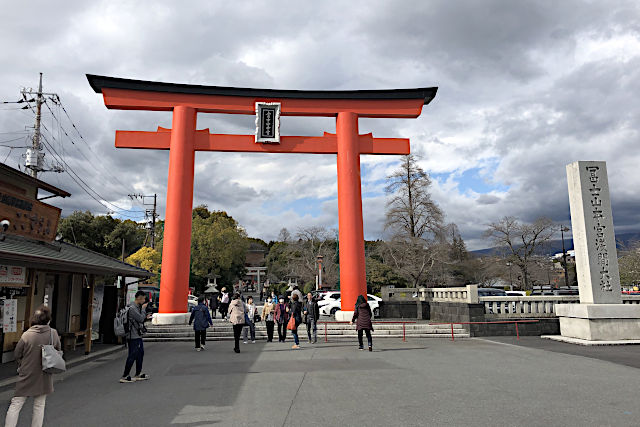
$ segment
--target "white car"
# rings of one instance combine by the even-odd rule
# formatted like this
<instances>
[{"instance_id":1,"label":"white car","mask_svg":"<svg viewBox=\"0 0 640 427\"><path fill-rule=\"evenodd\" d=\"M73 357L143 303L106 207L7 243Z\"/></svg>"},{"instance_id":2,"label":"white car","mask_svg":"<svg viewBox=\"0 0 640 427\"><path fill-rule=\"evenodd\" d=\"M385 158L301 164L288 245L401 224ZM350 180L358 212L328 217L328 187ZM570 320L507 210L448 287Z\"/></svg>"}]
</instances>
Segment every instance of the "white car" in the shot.
<instances>
[{"instance_id":1,"label":"white car","mask_svg":"<svg viewBox=\"0 0 640 427\"><path fill-rule=\"evenodd\" d=\"M320 309L324 306L328 304L333 303L340 300L340 291L331 291L327 292L322 295L322 299L319 299L317 302Z\"/></svg>"},{"instance_id":2,"label":"white car","mask_svg":"<svg viewBox=\"0 0 640 427\"><path fill-rule=\"evenodd\" d=\"M188 295L188 309L190 313L198 304L198 297L194 295Z\"/></svg>"},{"instance_id":3,"label":"white car","mask_svg":"<svg viewBox=\"0 0 640 427\"><path fill-rule=\"evenodd\" d=\"M335 311L341 310L341 301L339 298L336 300L332 300L328 303L320 307L320 311L321 315L329 316L335 315ZM374 317L379 317L379 303L382 299L371 294L367 294L368 303L371 309L372 313Z\"/></svg>"}]
</instances>

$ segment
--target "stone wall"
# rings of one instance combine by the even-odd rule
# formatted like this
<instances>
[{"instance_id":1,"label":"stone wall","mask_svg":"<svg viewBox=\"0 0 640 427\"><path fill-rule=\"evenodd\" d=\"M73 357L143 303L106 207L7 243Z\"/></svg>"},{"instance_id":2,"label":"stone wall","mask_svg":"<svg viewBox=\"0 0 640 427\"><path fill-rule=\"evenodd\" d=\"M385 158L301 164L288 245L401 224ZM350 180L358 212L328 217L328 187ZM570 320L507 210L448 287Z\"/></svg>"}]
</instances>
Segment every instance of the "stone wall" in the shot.
<instances>
[{"instance_id":1,"label":"stone wall","mask_svg":"<svg viewBox=\"0 0 640 427\"><path fill-rule=\"evenodd\" d=\"M440 322L487 322L493 320L485 318L485 311L484 304L447 303L445 302L430 302L430 320L435 323ZM520 320L539 320L539 322L531 323L522 323L518 324L518 331L520 335L525 336L556 335L560 334L558 318L544 318L540 319L517 319ZM485 324L478 324L464 325L465 329L469 330L471 337L494 336L515 336L517 331L514 323L487 323Z\"/></svg>"},{"instance_id":2,"label":"stone wall","mask_svg":"<svg viewBox=\"0 0 640 427\"><path fill-rule=\"evenodd\" d=\"M384 301L380 302L379 310L381 318L396 319L418 319L429 320L429 303L427 302L413 300L415 301Z\"/></svg>"}]
</instances>

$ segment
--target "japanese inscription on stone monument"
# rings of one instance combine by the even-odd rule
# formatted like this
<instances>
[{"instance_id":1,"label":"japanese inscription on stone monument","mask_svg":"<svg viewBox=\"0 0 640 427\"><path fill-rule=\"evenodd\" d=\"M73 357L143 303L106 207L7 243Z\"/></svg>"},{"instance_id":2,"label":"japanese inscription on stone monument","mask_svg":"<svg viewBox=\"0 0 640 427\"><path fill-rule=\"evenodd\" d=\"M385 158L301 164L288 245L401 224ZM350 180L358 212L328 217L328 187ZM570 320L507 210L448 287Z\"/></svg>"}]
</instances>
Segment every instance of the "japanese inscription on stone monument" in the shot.
<instances>
[{"instance_id":1,"label":"japanese inscription on stone monument","mask_svg":"<svg viewBox=\"0 0 640 427\"><path fill-rule=\"evenodd\" d=\"M569 190L574 246L576 253L576 265L581 303L621 303L621 295L615 238L606 167L606 162L582 161L573 163L567 166L567 173Z\"/></svg>"}]
</instances>

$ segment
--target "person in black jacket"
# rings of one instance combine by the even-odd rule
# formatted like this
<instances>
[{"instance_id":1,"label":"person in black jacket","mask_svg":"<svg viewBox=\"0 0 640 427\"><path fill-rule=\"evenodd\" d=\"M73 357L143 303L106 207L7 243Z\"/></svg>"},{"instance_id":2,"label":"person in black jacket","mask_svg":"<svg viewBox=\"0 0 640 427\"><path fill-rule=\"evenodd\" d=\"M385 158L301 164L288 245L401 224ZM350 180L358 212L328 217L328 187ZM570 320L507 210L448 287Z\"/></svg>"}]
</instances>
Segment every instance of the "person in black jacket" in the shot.
<instances>
[{"instance_id":1,"label":"person in black jacket","mask_svg":"<svg viewBox=\"0 0 640 427\"><path fill-rule=\"evenodd\" d=\"M206 334L206 330L208 327L213 325L209 310L204 303L205 299L204 295L198 298L198 305L192 310L189 322L189 325L193 324L195 335L195 348L197 352L205 349Z\"/></svg>"},{"instance_id":2,"label":"person in black jacket","mask_svg":"<svg viewBox=\"0 0 640 427\"><path fill-rule=\"evenodd\" d=\"M297 332L298 327L302 322L302 303L298 299L298 294L292 294L292 299L289 310L290 316L294 318L295 322L295 328L291 331L294 339L294 344L291 349L300 349L299 343L298 330Z\"/></svg>"},{"instance_id":3,"label":"person in black jacket","mask_svg":"<svg viewBox=\"0 0 640 427\"><path fill-rule=\"evenodd\" d=\"M368 350L372 352L372 340L371 331L373 331L372 321L371 323L372 315L371 309L363 295L359 295L356 302L355 309L351 324L356 320L356 327L358 335L359 350L363 350L363 332L366 333L368 344Z\"/></svg>"},{"instance_id":4,"label":"person in black jacket","mask_svg":"<svg viewBox=\"0 0 640 427\"><path fill-rule=\"evenodd\" d=\"M307 332L309 343L317 343L317 322L319 319L320 314L318 305L311 293L307 293L307 302L304 307L303 310L305 317L305 321L307 329ZM313 341L312 338L312 331L313 333Z\"/></svg>"}]
</instances>

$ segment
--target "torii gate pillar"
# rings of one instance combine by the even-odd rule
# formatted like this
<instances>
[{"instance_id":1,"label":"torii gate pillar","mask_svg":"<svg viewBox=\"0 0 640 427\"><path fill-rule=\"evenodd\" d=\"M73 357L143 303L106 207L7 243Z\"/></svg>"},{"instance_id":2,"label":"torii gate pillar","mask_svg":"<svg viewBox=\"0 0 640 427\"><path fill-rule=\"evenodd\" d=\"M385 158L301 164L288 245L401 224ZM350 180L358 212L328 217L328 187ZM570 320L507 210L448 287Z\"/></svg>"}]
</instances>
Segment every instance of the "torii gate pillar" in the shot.
<instances>
[{"instance_id":1,"label":"torii gate pillar","mask_svg":"<svg viewBox=\"0 0 640 427\"><path fill-rule=\"evenodd\" d=\"M166 207L163 244L162 283L168 285L161 288L163 293L160 302L159 312L166 318L164 323L183 323L185 309L184 304L188 297L190 262L190 257L184 254L190 254L191 245L192 210L193 198L195 143L197 111L192 107L176 106L173 110L172 128L170 142L170 149Z\"/></svg>"},{"instance_id":2,"label":"torii gate pillar","mask_svg":"<svg viewBox=\"0 0 640 427\"><path fill-rule=\"evenodd\" d=\"M337 141L337 175L338 193L340 278L341 300L346 301L355 301L358 295L367 295L366 281L361 185L359 137L358 126L358 116L351 112L342 112L338 114L336 125ZM342 310L336 313L336 320L351 320L354 307L347 307L343 305Z\"/></svg>"}]
</instances>

